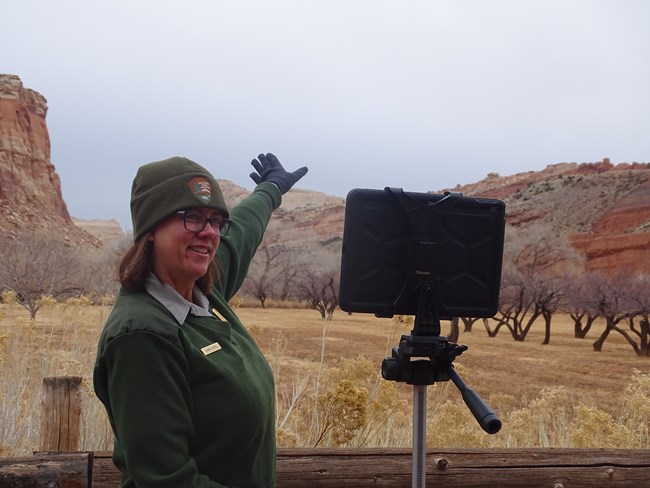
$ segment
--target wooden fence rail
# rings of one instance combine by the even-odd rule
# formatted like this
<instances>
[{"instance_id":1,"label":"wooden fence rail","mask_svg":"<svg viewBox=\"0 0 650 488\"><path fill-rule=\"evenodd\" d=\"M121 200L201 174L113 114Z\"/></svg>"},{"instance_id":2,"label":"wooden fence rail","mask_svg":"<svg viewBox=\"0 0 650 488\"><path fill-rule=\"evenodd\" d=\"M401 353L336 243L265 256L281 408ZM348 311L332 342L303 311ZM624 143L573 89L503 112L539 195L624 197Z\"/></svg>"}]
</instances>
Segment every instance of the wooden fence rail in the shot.
<instances>
[{"instance_id":1,"label":"wooden fence rail","mask_svg":"<svg viewBox=\"0 0 650 488\"><path fill-rule=\"evenodd\" d=\"M645 450L592 449L446 449L427 451L426 485L432 487L460 488L650 488L650 452ZM276 488L368 488L372 487L411 488L411 451L407 449L324 449L279 449L278 454L278 468ZM120 474L112 463L109 452L78 452L74 453L37 453L32 457L12 458L0 458L0 488L116 488Z\"/></svg>"},{"instance_id":2,"label":"wooden fence rail","mask_svg":"<svg viewBox=\"0 0 650 488\"><path fill-rule=\"evenodd\" d=\"M458 488L588 488L597 487L626 488L650 488L650 450L605 449L429 449L426 460L426 485L431 487ZM79 427L79 410L75 402L79 397L75 392L81 382L80 378L44 378L44 408L40 451L28 457L0 458L0 488L116 488L120 475L111 460L111 452L63 452L62 446L69 451L77 450ZM363 488L372 487L411 488L412 454L410 449L323 449L278 449L276 488Z\"/></svg>"}]
</instances>

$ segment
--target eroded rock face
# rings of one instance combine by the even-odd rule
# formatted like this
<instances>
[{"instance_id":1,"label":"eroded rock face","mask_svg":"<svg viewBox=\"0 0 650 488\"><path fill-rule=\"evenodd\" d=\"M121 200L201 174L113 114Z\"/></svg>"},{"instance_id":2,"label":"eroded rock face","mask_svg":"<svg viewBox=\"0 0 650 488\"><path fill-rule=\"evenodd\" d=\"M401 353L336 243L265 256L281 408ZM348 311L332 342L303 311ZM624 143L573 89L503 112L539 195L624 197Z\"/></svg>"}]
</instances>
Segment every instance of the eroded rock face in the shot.
<instances>
[{"instance_id":1,"label":"eroded rock face","mask_svg":"<svg viewBox=\"0 0 650 488\"><path fill-rule=\"evenodd\" d=\"M574 247L585 254L588 269L611 270L618 270L627 269L650 273L650 174L646 174L644 181L629 188L628 192L613 201L606 211L595 221L590 233L578 233L570 236Z\"/></svg>"},{"instance_id":2,"label":"eroded rock face","mask_svg":"<svg viewBox=\"0 0 650 488\"><path fill-rule=\"evenodd\" d=\"M33 90L24 87L19 77L14 75L0 74L0 229L9 234L27 230L36 223L47 222L47 227L53 231L53 236L59 236L72 244L76 242L97 245L98 241L92 236L74 225L62 197L60 180L50 160L50 141L46 123L47 103L45 97Z\"/></svg>"},{"instance_id":3,"label":"eroded rock face","mask_svg":"<svg viewBox=\"0 0 650 488\"><path fill-rule=\"evenodd\" d=\"M548 166L544 171L523 173L503 177L493 174L477 183L457 187L453 190L470 195L503 199L507 206L507 220L509 224L523 230L534 227L541 227L550 235L568 239L575 249L585 257L585 267L590 270L614 271L628 268L650 274L650 167L648 163L622 163L614 165L606 158L597 163L564 163Z\"/></svg>"},{"instance_id":4,"label":"eroded rock face","mask_svg":"<svg viewBox=\"0 0 650 488\"><path fill-rule=\"evenodd\" d=\"M345 199L309 190L293 189L284 195L282 205L274 213L265 234L265 241L271 245L281 244L287 248L297 250L311 262L319 264L323 271L337 270L340 265L340 255L344 224ZM227 180L218 180L229 207L234 206L251 191L238 186Z\"/></svg>"},{"instance_id":5,"label":"eroded rock face","mask_svg":"<svg viewBox=\"0 0 650 488\"><path fill-rule=\"evenodd\" d=\"M650 163L613 163L606 158L601 161L590 163L561 163L549 165L542 171L533 171L506 176L491 173L479 182L457 186L454 190L469 196L498 198L507 202L507 223L522 230L542 227L550 235L567 240L586 258L587 269L612 270L630 267L650 274ZM53 234L71 243L88 243L97 246L102 242L121 237L119 226L114 222L85 221L75 225L62 198L60 180L50 160L50 142L45 119L48 111L46 99L35 91L25 88L17 75L0 75L0 232L11 234L31 227L36 222L45 222ZM295 189L284 196L282 205L274 214L266 236L271 242L287 242L290 246L302 249L313 259L332 269L337 267L343 230L345 206L344 199L306 190ZM251 191L220 180L229 205L234 205ZM431 190L439 194L445 190Z\"/></svg>"},{"instance_id":6,"label":"eroded rock face","mask_svg":"<svg viewBox=\"0 0 650 488\"><path fill-rule=\"evenodd\" d=\"M61 197L60 182L54 168L50 162L50 142L45 119L47 111L47 103L45 98L34 90L25 89L17 76L9 75L0 75L0 198L4 205L11 204L45 207L65 219L70 219L66 206Z\"/></svg>"}]
</instances>

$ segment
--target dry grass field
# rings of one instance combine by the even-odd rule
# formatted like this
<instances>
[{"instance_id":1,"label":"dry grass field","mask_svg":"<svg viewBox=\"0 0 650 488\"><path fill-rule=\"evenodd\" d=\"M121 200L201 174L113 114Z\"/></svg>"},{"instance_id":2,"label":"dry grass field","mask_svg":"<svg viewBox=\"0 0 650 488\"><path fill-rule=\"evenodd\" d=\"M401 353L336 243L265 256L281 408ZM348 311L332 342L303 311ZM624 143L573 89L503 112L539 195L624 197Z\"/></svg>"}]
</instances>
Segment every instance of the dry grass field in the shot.
<instances>
[{"instance_id":1,"label":"dry grass field","mask_svg":"<svg viewBox=\"0 0 650 488\"><path fill-rule=\"evenodd\" d=\"M470 346L454 363L465 382L485 399L503 420L503 429L496 435L485 434L471 416L454 385L447 381L429 387L427 444L435 447L623 447L650 448L650 360L637 357L620 336L611 335L601 353L594 352L591 345L603 325L599 323L586 339L573 339L571 319L559 315L554 322L551 344L542 346L542 324L532 331L525 342L517 342L504 333L490 339L479 322L470 333L461 332L458 343ZM238 312L268 358L275 372L278 394L278 438L280 446L381 446L410 447L412 419L411 386L382 380L379 373L382 360L399 341L400 335L409 333L412 325L362 314L349 315L337 309L332 321L323 322L316 310L240 307ZM90 306L83 299L45 306L31 322L26 311L14 304L0 306L0 455L23 455L38 448L41 379L48 376L77 375L84 377L82 449L95 450L110 448L111 435L101 406L92 393L91 377L97 339L110 307ZM443 322L443 335L449 326Z\"/></svg>"}]
</instances>

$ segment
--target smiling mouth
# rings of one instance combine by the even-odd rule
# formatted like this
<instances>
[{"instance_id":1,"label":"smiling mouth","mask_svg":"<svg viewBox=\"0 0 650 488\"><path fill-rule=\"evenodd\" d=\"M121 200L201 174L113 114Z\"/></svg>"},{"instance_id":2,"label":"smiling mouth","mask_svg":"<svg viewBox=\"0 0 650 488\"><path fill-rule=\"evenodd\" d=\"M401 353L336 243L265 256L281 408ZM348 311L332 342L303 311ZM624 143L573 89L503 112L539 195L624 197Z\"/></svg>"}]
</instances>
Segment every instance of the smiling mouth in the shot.
<instances>
[{"instance_id":1,"label":"smiling mouth","mask_svg":"<svg viewBox=\"0 0 650 488\"><path fill-rule=\"evenodd\" d=\"M188 249L194 252L206 255L210 254L209 253L209 249L205 247L189 247Z\"/></svg>"}]
</instances>

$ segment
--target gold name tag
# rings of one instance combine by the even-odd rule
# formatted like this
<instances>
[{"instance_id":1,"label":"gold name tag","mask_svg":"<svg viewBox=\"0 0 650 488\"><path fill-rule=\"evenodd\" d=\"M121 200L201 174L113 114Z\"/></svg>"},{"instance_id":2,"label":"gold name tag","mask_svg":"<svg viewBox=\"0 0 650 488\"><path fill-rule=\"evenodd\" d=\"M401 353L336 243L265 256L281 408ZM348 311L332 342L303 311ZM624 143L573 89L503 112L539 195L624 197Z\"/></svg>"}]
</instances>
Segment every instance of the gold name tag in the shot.
<instances>
[{"instance_id":1,"label":"gold name tag","mask_svg":"<svg viewBox=\"0 0 650 488\"><path fill-rule=\"evenodd\" d=\"M219 313L216 308L212 308L211 311L216 318L222 321L226 321L225 320Z\"/></svg>"},{"instance_id":2,"label":"gold name tag","mask_svg":"<svg viewBox=\"0 0 650 488\"><path fill-rule=\"evenodd\" d=\"M209 345L202 348L201 350L206 356L220 350L221 349L221 345L217 342L214 343Z\"/></svg>"}]
</instances>

